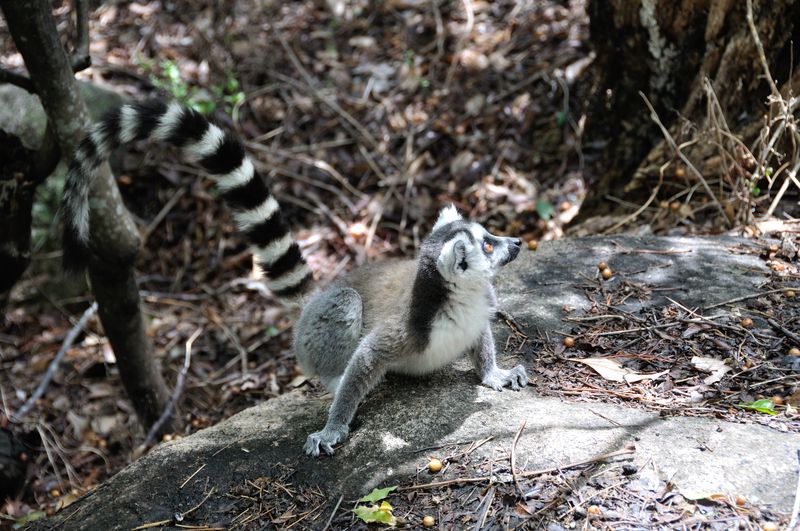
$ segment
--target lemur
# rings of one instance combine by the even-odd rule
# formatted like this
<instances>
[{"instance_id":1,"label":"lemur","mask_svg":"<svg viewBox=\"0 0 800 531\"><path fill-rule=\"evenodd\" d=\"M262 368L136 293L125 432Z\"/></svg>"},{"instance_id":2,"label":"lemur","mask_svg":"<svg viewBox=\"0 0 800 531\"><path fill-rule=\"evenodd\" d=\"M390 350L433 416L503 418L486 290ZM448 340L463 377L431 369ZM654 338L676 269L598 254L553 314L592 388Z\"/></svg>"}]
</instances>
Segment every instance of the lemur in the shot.
<instances>
[{"instance_id":1,"label":"lemur","mask_svg":"<svg viewBox=\"0 0 800 531\"><path fill-rule=\"evenodd\" d=\"M294 327L293 346L300 367L307 376L317 376L334 397L324 429L308 435L304 448L309 455L333 454L335 445L345 440L358 405L387 372L423 375L441 369L463 354L468 354L483 384L501 392L506 385L517 391L527 384L526 370L520 364L509 370L498 368L490 321L496 310L496 299L491 280L501 267L516 259L522 242L517 238L494 236L478 223L463 219L452 204L442 209L429 235L422 242L417 259L364 265L326 287L319 289L283 217L279 205L235 134L209 122L202 114L178 104L158 102L121 105L93 126L80 144L68 169L62 205L64 217L64 265L67 270L81 270L87 263L93 245L89 213L89 190L97 168L117 146L144 139L175 145L211 174L232 212L236 224L249 240L254 256L264 270L267 285L276 298L302 309Z\"/></svg>"}]
</instances>

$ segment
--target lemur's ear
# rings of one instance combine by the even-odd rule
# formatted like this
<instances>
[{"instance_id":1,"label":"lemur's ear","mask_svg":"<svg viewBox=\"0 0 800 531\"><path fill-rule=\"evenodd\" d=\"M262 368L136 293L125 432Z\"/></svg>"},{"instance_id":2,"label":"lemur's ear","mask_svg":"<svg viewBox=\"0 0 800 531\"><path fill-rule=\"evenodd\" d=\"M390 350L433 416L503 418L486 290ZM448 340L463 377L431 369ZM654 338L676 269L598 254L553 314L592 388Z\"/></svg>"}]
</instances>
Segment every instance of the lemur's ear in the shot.
<instances>
[{"instance_id":1,"label":"lemur's ear","mask_svg":"<svg viewBox=\"0 0 800 531\"><path fill-rule=\"evenodd\" d=\"M453 221L461 220L462 218L455 207L452 203L441 210L439 214L436 223L432 229L432 233L433 232Z\"/></svg>"},{"instance_id":2,"label":"lemur's ear","mask_svg":"<svg viewBox=\"0 0 800 531\"><path fill-rule=\"evenodd\" d=\"M463 274L469 267L467 259L467 248L466 243L462 240L458 240L453 244L454 266L454 272L457 274Z\"/></svg>"},{"instance_id":3,"label":"lemur's ear","mask_svg":"<svg viewBox=\"0 0 800 531\"><path fill-rule=\"evenodd\" d=\"M440 272L446 277L450 278L462 275L469 269L467 244L462 238L456 238L445 243L440 253L438 260L438 267Z\"/></svg>"}]
</instances>

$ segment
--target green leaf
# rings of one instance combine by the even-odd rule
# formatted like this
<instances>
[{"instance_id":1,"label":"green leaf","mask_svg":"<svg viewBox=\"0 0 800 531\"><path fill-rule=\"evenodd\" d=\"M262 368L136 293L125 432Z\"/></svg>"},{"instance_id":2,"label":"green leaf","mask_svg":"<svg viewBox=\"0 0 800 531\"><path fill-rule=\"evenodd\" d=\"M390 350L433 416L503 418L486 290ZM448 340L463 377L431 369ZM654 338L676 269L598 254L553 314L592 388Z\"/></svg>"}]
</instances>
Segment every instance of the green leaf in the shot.
<instances>
[{"instance_id":1,"label":"green leaf","mask_svg":"<svg viewBox=\"0 0 800 531\"><path fill-rule=\"evenodd\" d=\"M17 529L22 527L29 523L45 517L46 513L42 511L33 511L21 517L16 519L13 527Z\"/></svg>"},{"instance_id":2,"label":"green leaf","mask_svg":"<svg viewBox=\"0 0 800 531\"><path fill-rule=\"evenodd\" d=\"M770 399L761 399L753 402L747 403L740 403L738 406L742 408L756 411L772 415L776 415L775 407L773 403Z\"/></svg>"},{"instance_id":3,"label":"green leaf","mask_svg":"<svg viewBox=\"0 0 800 531\"><path fill-rule=\"evenodd\" d=\"M372 492L360 499L359 502L375 502L386 499L389 493L397 489L397 486L392 486L380 489L373 489Z\"/></svg>"},{"instance_id":4,"label":"green leaf","mask_svg":"<svg viewBox=\"0 0 800 531\"><path fill-rule=\"evenodd\" d=\"M551 218L554 211L554 208L552 204L546 200L541 198L537 199L535 208L537 213L539 217L545 220L549 220Z\"/></svg>"},{"instance_id":5,"label":"green leaf","mask_svg":"<svg viewBox=\"0 0 800 531\"><path fill-rule=\"evenodd\" d=\"M376 522L394 526L396 523L396 519L392 513L392 507L388 502L383 501L380 506L376 505L366 506L356 506L353 510L357 517L366 523Z\"/></svg>"},{"instance_id":6,"label":"green leaf","mask_svg":"<svg viewBox=\"0 0 800 531\"><path fill-rule=\"evenodd\" d=\"M556 115L556 120L559 127L563 126L566 122L567 120L567 116L565 112L561 111L559 111Z\"/></svg>"},{"instance_id":7,"label":"green leaf","mask_svg":"<svg viewBox=\"0 0 800 531\"><path fill-rule=\"evenodd\" d=\"M765 169L764 175L768 178L772 176L774 169L770 166Z\"/></svg>"}]
</instances>

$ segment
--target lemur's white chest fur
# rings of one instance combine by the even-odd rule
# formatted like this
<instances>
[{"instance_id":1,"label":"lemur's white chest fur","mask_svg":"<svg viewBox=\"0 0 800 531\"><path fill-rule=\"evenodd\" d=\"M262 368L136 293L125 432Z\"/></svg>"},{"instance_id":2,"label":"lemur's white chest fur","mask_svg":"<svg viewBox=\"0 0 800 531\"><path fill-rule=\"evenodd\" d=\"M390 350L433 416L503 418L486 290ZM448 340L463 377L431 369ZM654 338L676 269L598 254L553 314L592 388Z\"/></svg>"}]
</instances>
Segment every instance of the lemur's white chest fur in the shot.
<instances>
[{"instance_id":1,"label":"lemur's white chest fur","mask_svg":"<svg viewBox=\"0 0 800 531\"><path fill-rule=\"evenodd\" d=\"M486 286L482 285L469 288L462 287L451 294L433 319L427 348L422 352L401 360L392 368L392 372L415 375L426 374L446 366L462 355L469 348L475 345L489 320L492 309L487 299Z\"/></svg>"}]
</instances>

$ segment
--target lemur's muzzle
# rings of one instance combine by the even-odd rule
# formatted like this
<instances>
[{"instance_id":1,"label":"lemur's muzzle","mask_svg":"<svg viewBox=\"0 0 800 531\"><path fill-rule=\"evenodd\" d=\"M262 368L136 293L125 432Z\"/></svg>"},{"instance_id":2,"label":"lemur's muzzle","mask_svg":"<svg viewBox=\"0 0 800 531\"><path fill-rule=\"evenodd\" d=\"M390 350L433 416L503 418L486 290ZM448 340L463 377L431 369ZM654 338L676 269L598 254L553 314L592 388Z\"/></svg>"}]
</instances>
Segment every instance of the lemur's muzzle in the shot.
<instances>
[{"instance_id":1,"label":"lemur's muzzle","mask_svg":"<svg viewBox=\"0 0 800 531\"><path fill-rule=\"evenodd\" d=\"M506 258L502 261L501 265L505 265L509 263L515 259L519 254L522 241L518 238L506 238L508 246L508 252Z\"/></svg>"}]
</instances>

